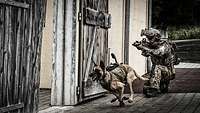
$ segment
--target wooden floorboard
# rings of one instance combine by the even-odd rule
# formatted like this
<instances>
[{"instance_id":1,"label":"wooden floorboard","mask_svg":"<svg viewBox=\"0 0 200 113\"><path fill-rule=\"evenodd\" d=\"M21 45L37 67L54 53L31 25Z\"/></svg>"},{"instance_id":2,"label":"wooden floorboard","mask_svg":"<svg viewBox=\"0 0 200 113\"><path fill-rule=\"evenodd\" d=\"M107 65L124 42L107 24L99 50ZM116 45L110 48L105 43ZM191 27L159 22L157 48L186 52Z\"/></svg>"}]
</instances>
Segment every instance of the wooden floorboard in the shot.
<instances>
[{"instance_id":1,"label":"wooden floorboard","mask_svg":"<svg viewBox=\"0 0 200 113\"><path fill-rule=\"evenodd\" d=\"M112 103L110 103L110 99L108 99L112 96L105 97L104 99L93 100L96 102L91 102L81 105L78 106L71 110L65 113L89 113L91 113L95 112L100 113L192 113L200 109L200 93L168 93L170 94L165 94L158 97L151 98L147 98L142 95L143 94L139 94L134 98L134 102L132 103L127 103L126 101L126 106L124 107L118 107L118 102ZM102 102L100 103L98 105L98 102ZM200 112L195 112L198 113Z\"/></svg>"},{"instance_id":2,"label":"wooden floorboard","mask_svg":"<svg viewBox=\"0 0 200 113\"><path fill-rule=\"evenodd\" d=\"M199 113L200 111L200 102L195 109L193 113Z\"/></svg>"},{"instance_id":3,"label":"wooden floorboard","mask_svg":"<svg viewBox=\"0 0 200 113\"><path fill-rule=\"evenodd\" d=\"M198 93L196 93L194 97L191 101L185 108L185 109L180 112L183 113L191 113L195 112L195 110L198 106L200 103L200 94ZM199 110L198 112L200 112Z\"/></svg>"},{"instance_id":4,"label":"wooden floorboard","mask_svg":"<svg viewBox=\"0 0 200 113\"><path fill-rule=\"evenodd\" d=\"M159 103L159 107L157 104L158 109L159 108L156 112L157 113L162 113L167 112L170 108L171 107L170 104L172 103L173 99L175 99L177 95L176 93L172 93L169 97L168 100L164 101L161 103Z\"/></svg>"},{"instance_id":5,"label":"wooden floorboard","mask_svg":"<svg viewBox=\"0 0 200 113\"><path fill-rule=\"evenodd\" d=\"M155 105L159 103L167 98L168 98L169 95L160 95L162 96L151 98L150 97L150 101L146 102L144 105L137 109L137 112L139 113L152 112L153 112L152 109L152 108L156 108L155 107ZM157 109L153 109L155 110Z\"/></svg>"},{"instance_id":6,"label":"wooden floorboard","mask_svg":"<svg viewBox=\"0 0 200 113\"><path fill-rule=\"evenodd\" d=\"M193 93L187 93L181 100L179 103L174 106L175 107L168 112L170 113L180 113L191 101L195 94Z\"/></svg>"},{"instance_id":7,"label":"wooden floorboard","mask_svg":"<svg viewBox=\"0 0 200 113\"><path fill-rule=\"evenodd\" d=\"M198 68L177 68L176 71L176 75L175 79L170 82L169 88L169 92L178 93L200 93L200 69Z\"/></svg>"},{"instance_id":8,"label":"wooden floorboard","mask_svg":"<svg viewBox=\"0 0 200 113\"><path fill-rule=\"evenodd\" d=\"M119 102L117 101L113 103L109 103L114 97L113 95L109 94L104 97L93 100L76 106L72 109L65 112L66 113L200 113L200 69L176 69L176 77L170 84L169 93L165 94L161 94L160 96L152 98L146 98L142 93L138 93L134 94L134 98L132 103L127 103L129 102L125 101L126 106L124 107L119 107ZM39 110L44 109L49 107L50 101L50 90L41 90L40 93L40 99Z\"/></svg>"},{"instance_id":9,"label":"wooden floorboard","mask_svg":"<svg viewBox=\"0 0 200 113\"><path fill-rule=\"evenodd\" d=\"M110 103L110 101L114 96L110 94L109 94L104 97L95 99L95 100L80 104L81 105L74 106L74 108L67 111L63 113L200 113L200 93L166 93L168 94L163 94L157 97L150 98L146 98L143 94L135 94L134 97L133 103L128 103L126 100L125 103L126 104L123 108L118 106L119 102L117 101L113 103ZM43 104L45 105L39 104L42 105L40 109L44 109L49 107L47 103Z\"/></svg>"},{"instance_id":10,"label":"wooden floorboard","mask_svg":"<svg viewBox=\"0 0 200 113\"><path fill-rule=\"evenodd\" d=\"M166 104L166 108L160 107L160 110L159 109L160 113L161 113L161 111L163 111L163 113L168 113L176 107L176 105L180 103L183 98L184 98L186 94L184 93L179 93L175 96L174 97L168 104L167 106ZM162 110L162 109L163 109L164 110Z\"/></svg>"},{"instance_id":11,"label":"wooden floorboard","mask_svg":"<svg viewBox=\"0 0 200 113\"><path fill-rule=\"evenodd\" d=\"M135 102L132 102L134 103L130 106L136 106L133 108L126 108L123 110L123 109L119 111L123 112L125 110L127 110L131 112L135 112L146 103L152 100L150 99L152 98L145 98L143 97L145 96L141 95L139 100Z\"/></svg>"},{"instance_id":12,"label":"wooden floorboard","mask_svg":"<svg viewBox=\"0 0 200 113\"><path fill-rule=\"evenodd\" d=\"M49 88L49 90L45 89L40 89L39 98L39 106L38 104L39 108L39 112L41 110L43 110L50 107L50 100L51 96L50 98L51 92Z\"/></svg>"},{"instance_id":13,"label":"wooden floorboard","mask_svg":"<svg viewBox=\"0 0 200 113\"><path fill-rule=\"evenodd\" d=\"M163 104L165 100L169 98L169 94L165 94L165 95L159 98L157 102L153 103L152 107L151 107L144 112L147 113L155 113L157 112L162 108L160 107L162 103Z\"/></svg>"}]
</instances>

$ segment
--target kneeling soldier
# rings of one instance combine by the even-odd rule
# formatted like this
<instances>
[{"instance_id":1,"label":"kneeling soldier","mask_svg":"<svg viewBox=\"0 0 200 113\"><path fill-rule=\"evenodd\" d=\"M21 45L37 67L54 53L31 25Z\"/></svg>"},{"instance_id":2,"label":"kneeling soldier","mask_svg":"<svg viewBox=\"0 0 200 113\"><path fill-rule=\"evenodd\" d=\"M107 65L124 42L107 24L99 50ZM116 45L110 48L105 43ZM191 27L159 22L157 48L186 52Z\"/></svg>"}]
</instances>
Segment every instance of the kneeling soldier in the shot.
<instances>
[{"instance_id":1,"label":"kneeling soldier","mask_svg":"<svg viewBox=\"0 0 200 113\"><path fill-rule=\"evenodd\" d=\"M157 96L158 93L164 93L168 92L168 87L170 80L171 80L175 78L175 72L174 65L179 63L180 59L177 58L175 54L175 49L176 47L174 43L167 41L161 40L161 36L160 31L157 30L152 28L150 28L148 29L142 30L141 35L142 36L147 36L141 41L137 41L133 43L133 47L134 45L137 49L142 51L142 55L146 57L149 57L150 55L151 59L152 65L150 73L148 73L149 79L150 79L144 86L143 91L146 96L149 97ZM146 39L147 37L147 41Z\"/></svg>"}]
</instances>

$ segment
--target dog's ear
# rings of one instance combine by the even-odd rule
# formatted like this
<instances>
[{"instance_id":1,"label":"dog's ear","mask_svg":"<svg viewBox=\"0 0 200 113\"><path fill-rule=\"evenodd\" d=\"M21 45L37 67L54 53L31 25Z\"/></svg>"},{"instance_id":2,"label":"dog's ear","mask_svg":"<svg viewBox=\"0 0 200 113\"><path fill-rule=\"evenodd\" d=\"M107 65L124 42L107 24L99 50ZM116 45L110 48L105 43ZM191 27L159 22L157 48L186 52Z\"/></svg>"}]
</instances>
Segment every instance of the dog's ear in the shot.
<instances>
[{"instance_id":1,"label":"dog's ear","mask_svg":"<svg viewBox=\"0 0 200 113\"><path fill-rule=\"evenodd\" d=\"M105 65L103 61L101 59L100 63L100 67L104 70L105 70Z\"/></svg>"}]
</instances>

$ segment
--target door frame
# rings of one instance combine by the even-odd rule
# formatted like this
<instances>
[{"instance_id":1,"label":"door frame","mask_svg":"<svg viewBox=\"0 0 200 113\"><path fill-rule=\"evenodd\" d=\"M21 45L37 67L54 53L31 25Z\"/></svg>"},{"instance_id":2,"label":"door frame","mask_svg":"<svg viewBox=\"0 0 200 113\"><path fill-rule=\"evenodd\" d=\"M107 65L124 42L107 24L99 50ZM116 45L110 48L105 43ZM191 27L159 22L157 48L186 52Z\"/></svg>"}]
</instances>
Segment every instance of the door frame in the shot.
<instances>
[{"instance_id":1,"label":"door frame","mask_svg":"<svg viewBox=\"0 0 200 113\"><path fill-rule=\"evenodd\" d=\"M124 12L123 10L124 16L123 14L124 18L124 23L123 21L124 25L124 41L123 44L124 42L123 46L124 44L123 50L124 54L123 52L124 56L123 57L123 61L125 64L129 64L129 40L130 26L130 0L123 0L124 4Z\"/></svg>"},{"instance_id":2,"label":"door frame","mask_svg":"<svg viewBox=\"0 0 200 113\"><path fill-rule=\"evenodd\" d=\"M57 106L70 105L76 105L78 102L78 96L77 92L78 86L78 70L79 64L78 60L79 44L78 39L79 41L78 26L79 28L78 20L78 16L79 4L80 0L54 0L54 12L53 23L54 27L53 38L53 70L52 79L51 100L51 105Z\"/></svg>"}]
</instances>

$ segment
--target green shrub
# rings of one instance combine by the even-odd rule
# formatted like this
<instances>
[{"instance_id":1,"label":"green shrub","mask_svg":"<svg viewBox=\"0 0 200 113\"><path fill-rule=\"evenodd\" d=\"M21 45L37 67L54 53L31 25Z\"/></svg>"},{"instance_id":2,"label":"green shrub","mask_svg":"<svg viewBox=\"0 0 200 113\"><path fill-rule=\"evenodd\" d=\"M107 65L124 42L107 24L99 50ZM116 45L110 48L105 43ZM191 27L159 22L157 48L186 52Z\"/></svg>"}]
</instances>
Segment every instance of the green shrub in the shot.
<instances>
[{"instance_id":1,"label":"green shrub","mask_svg":"<svg viewBox=\"0 0 200 113\"><path fill-rule=\"evenodd\" d=\"M173 26L169 26L167 32L168 30L168 35L169 39L174 40L179 40L194 39L200 39L200 26L179 26L177 27Z\"/></svg>"}]
</instances>

